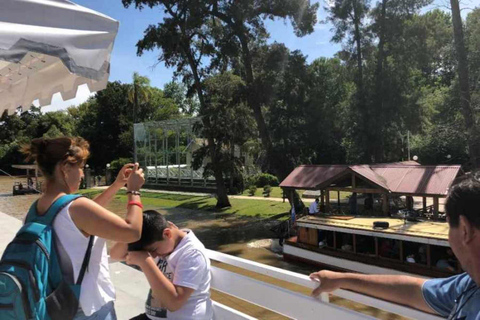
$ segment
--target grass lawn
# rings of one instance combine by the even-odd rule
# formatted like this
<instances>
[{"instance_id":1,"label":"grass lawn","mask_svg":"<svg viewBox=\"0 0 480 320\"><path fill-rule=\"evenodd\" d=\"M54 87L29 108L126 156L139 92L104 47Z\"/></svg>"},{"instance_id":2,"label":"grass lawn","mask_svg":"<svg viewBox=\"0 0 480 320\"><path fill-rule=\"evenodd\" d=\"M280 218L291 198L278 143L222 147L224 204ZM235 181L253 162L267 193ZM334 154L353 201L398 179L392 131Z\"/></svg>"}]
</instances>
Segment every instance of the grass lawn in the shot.
<instances>
[{"instance_id":1,"label":"grass lawn","mask_svg":"<svg viewBox=\"0 0 480 320\"><path fill-rule=\"evenodd\" d=\"M271 191L270 197L275 198L282 198L282 189L279 187L272 187L272 193ZM341 199L347 199L351 194L352 193L342 191L340 194ZM257 188L255 195L257 197L263 197L263 188ZM332 191L331 193L330 191L330 199L337 199L337 192ZM244 196L250 196L248 190L243 190L245 191L241 194ZM304 192L306 191L304 190L297 190L297 191L301 197ZM308 202L311 200L308 198L303 198L304 202Z\"/></svg>"},{"instance_id":2,"label":"grass lawn","mask_svg":"<svg viewBox=\"0 0 480 320\"><path fill-rule=\"evenodd\" d=\"M289 212L290 207L288 202L282 202L258 200L236 199L229 199L232 207L220 210L215 209L216 199L211 197L169 194L142 192L142 202L144 205L167 208L175 207L229 214L235 214L243 216L247 216L263 218L268 218L280 214ZM101 192L100 190L80 190L80 193L92 198ZM126 203L127 197L125 191L121 191L116 195L115 199Z\"/></svg>"}]
</instances>

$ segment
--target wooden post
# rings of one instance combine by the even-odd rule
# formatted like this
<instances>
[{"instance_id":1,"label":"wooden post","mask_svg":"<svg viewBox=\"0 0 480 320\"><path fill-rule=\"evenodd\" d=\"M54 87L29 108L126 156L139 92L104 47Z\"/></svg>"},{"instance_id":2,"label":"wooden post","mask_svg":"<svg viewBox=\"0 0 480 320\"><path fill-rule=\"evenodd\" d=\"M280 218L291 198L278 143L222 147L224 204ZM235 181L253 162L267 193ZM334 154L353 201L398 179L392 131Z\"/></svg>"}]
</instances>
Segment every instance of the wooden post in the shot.
<instances>
[{"instance_id":1,"label":"wooden post","mask_svg":"<svg viewBox=\"0 0 480 320\"><path fill-rule=\"evenodd\" d=\"M355 175L356 174L352 173L352 189L355 189L356 187L356 180Z\"/></svg>"},{"instance_id":2,"label":"wooden post","mask_svg":"<svg viewBox=\"0 0 480 320\"><path fill-rule=\"evenodd\" d=\"M327 188L325 196L326 200L325 198L326 203L325 204L326 212L330 212L330 192Z\"/></svg>"},{"instance_id":3,"label":"wooden post","mask_svg":"<svg viewBox=\"0 0 480 320\"><path fill-rule=\"evenodd\" d=\"M340 214L340 209L341 205L340 200L340 191L337 191L337 198L338 210Z\"/></svg>"},{"instance_id":4,"label":"wooden post","mask_svg":"<svg viewBox=\"0 0 480 320\"><path fill-rule=\"evenodd\" d=\"M375 256L378 257L379 255L379 251L378 238L376 237L374 238L375 242Z\"/></svg>"},{"instance_id":5,"label":"wooden post","mask_svg":"<svg viewBox=\"0 0 480 320\"><path fill-rule=\"evenodd\" d=\"M337 249L337 242L336 231L333 231L333 248L336 249Z\"/></svg>"},{"instance_id":6,"label":"wooden post","mask_svg":"<svg viewBox=\"0 0 480 320\"><path fill-rule=\"evenodd\" d=\"M325 208L325 190L322 189L321 192L321 199L320 210L321 212L325 212L326 211Z\"/></svg>"},{"instance_id":7,"label":"wooden post","mask_svg":"<svg viewBox=\"0 0 480 320\"><path fill-rule=\"evenodd\" d=\"M439 199L438 197L434 197L433 200L434 200L433 209L433 216L436 218L438 218L439 208Z\"/></svg>"},{"instance_id":8,"label":"wooden post","mask_svg":"<svg viewBox=\"0 0 480 320\"><path fill-rule=\"evenodd\" d=\"M384 215L388 215L389 211L388 195L385 193L383 194L382 195L382 210Z\"/></svg>"},{"instance_id":9,"label":"wooden post","mask_svg":"<svg viewBox=\"0 0 480 320\"><path fill-rule=\"evenodd\" d=\"M427 209L427 198L425 197L423 197L423 208L424 214L426 213Z\"/></svg>"}]
</instances>

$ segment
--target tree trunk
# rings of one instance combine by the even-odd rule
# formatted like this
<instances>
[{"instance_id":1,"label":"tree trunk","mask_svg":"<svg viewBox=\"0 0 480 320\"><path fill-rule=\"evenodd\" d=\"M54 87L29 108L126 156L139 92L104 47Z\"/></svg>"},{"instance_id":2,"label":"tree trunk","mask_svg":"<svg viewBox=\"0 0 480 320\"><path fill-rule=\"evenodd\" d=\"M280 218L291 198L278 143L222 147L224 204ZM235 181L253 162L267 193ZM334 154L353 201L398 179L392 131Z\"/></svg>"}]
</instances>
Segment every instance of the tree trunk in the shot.
<instances>
[{"instance_id":1,"label":"tree trunk","mask_svg":"<svg viewBox=\"0 0 480 320\"><path fill-rule=\"evenodd\" d=\"M469 75L467 55L467 50L465 46L462 21L458 0L450 0L452 13L452 19L454 31L454 39L458 65L458 75L459 81L462 112L467 130L470 161L473 168L478 168L480 164L480 146L478 141L476 116L471 105L470 89L469 84Z\"/></svg>"},{"instance_id":2,"label":"tree trunk","mask_svg":"<svg viewBox=\"0 0 480 320\"><path fill-rule=\"evenodd\" d=\"M379 26L379 33L378 35L379 39L376 72L375 95L374 110L375 114L374 115L376 125L375 140L374 138L373 153L376 164L383 161L383 136L385 116L383 108L383 94L384 96L383 88L383 70L384 60L385 30L386 8L387 0L383 0L381 6L381 12Z\"/></svg>"},{"instance_id":3,"label":"tree trunk","mask_svg":"<svg viewBox=\"0 0 480 320\"><path fill-rule=\"evenodd\" d=\"M229 17L214 8L210 13L213 16L221 20L235 30L235 33L240 42L242 51L241 53L242 59L245 69L245 81L247 85L247 90L249 93L247 97L247 102L250 108L252 109L259 133L262 145L266 151L268 164L278 178L282 180L288 175L293 168L284 154L276 154L273 149L270 136L261 108L258 97L259 93L256 89L251 54L244 24L244 21L234 21Z\"/></svg>"},{"instance_id":4,"label":"tree trunk","mask_svg":"<svg viewBox=\"0 0 480 320\"><path fill-rule=\"evenodd\" d=\"M372 148L372 141L371 141L369 125L370 116L366 105L363 78L363 70L362 47L361 43L360 20L357 9L357 4L355 1L354 6L354 14L353 18L354 26L354 34L357 53L356 57L357 61L357 75L356 79L357 91L357 107L358 111L361 115L362 121L363 142L365 150L364 160L367 164L371 161L371 157L373 153Z\"/></svg>"},{"instance_id":5,"label":"tree trunk","mask_svg":"<svg viewBox=\"0 0 480 320\"><path fill-rule=\"evenodd\" d=\"M213 138L209 135L207 135L207 139L211 161L212 161L215 180L216 181L217 201L216 207L219 208L230 207L231 205L228 197L221 167L218 163L217 151L217 147ZM199 99L201 107L205 109L206 105L203 93L202 86L193 54L190 50L190 43L184 43L183 50L187 57L194 78L195 84L195 88L197 92ZM203 117L202 121L205 123L205 126L209 127L210 125L208 117Z\"/></svg>"}]
</instances>

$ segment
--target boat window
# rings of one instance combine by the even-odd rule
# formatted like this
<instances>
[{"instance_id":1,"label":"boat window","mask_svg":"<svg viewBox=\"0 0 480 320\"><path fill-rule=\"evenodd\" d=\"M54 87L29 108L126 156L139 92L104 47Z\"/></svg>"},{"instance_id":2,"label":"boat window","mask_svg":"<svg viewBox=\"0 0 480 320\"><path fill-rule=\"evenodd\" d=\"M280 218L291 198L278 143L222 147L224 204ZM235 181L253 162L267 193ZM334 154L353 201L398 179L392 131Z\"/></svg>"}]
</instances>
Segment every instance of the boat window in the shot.
<instances>
[{"instance_id":1,"label":"boat window","mask_svg":"<svg viewBox=\"0 0 480 320\"><path fill-rule=\"evenodd\" d=\"M375 256L375 241L374 237L369 236L357 235L356 236L356 252L360 254Z\"/></svg>"},{"instance_id":2,"label":"boat window","mask_svg":"<svg viewBox=\"0 0 480 320\"><path fill-rule=\"evenodd\" d=\"M322 248L334 248L334 232L332 231L323 230L319 230L318 236L319 242L319 247Z\"/></svg>"},{"instance_id":3,"label":"boat window","mask_svg":"<svg viewBox=\"0 0 480 320\"><path fill-rule=\"evenodd\" d=\"M379 256L386 258L398 260L400 259L400 241L391 239L380 238L378 239L379 245Z\"/></svg>"},{"instance_id":4,"label":"boat window","mask_svg":"<svg viewBox=\"0 0 480 320\"><path fill-rule=\"evenodd\" d=\"M338 232L336 234L337 249L341 249L340 250L353 252L354 251L353 246L353 236L354 235L346 233Z\"/></svg>"},{"instance_id":5,"label":"boat window","mask_svg":"<svg viewBox=\"0 0 480 320\"><path fill-rule=\"evenodd\" d=\"M427 265L427 245L425 244L416 243L414 242L405 241L403 242L404 252L404 261L410 263L414 263L418 264Z\"/></svg>"},{"instance_id":6,"label":"boat window","mask_svg":"<svg viewBox=\"0 0 480 320\"><path fill-rule=\"evenodd\" d=\"M445 271L456 272L458 265L458 261L450 247L437 246L433 245L431 247L431 265L436 268L441 269Z\"/></svg>"}]
</instances>

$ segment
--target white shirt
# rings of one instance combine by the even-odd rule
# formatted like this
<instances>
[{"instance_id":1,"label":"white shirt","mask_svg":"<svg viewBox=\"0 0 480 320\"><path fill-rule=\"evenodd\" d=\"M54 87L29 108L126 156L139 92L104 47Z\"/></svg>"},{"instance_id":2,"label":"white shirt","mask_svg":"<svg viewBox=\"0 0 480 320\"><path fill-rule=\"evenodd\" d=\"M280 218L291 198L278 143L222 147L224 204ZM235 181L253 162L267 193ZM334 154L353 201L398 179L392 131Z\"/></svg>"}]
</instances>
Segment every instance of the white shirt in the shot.
<instances>
[{"instance_id":1,"label":"white shirt","mask_svg":"<svg viewBox=\"0 0 480 320\"><path fill-rule=\"evenodd\" d=\"M206 254L204 245L201 243L191 230L183 229L187 234L180 242L171 254L165 259L156 258L157 265L165 276L176 286L180 286L190 288L195 290L184 305L177 311L171 312L162 308L154 307L160 303L155 301L150 292L146 304L146 313L147 317L153 320L171 319L178 320L185 320L189 319L202 320L211 320L213 316L212 302L210 298L210 284L211 280L210 267L210 261Z\"/></svg>"},{"instance_id":2,"label":"white shirt","mask_svg":"<svg viewBox=\"0 0 480 320\"><path fill-rule=\"evenodd\" d=\"M309 207L309 213L312 214L320 212L318 210L318 204L315 200L314 203L313 201Z\"/></svg>"},{"instance_id":3,"label":"white shirt","mask_svg":"<svg viewBox=\"0 0 480 320\"><path fill-rule=\"evenodd\" d=\"M108 259L105 239L95 237L92 249L90 261L82 283L80 297L80 307L85 315L89 316L97 311L103 306L109 302L115 300L115 290L110 278ZM70 203L58 213L53 223L53 227L56 236L59 260L64 277L72 282L76 282L79 274L88 245L89 237L85 237L76 226L71 218L69 211Z\"/></svg>"}]
</instances>

